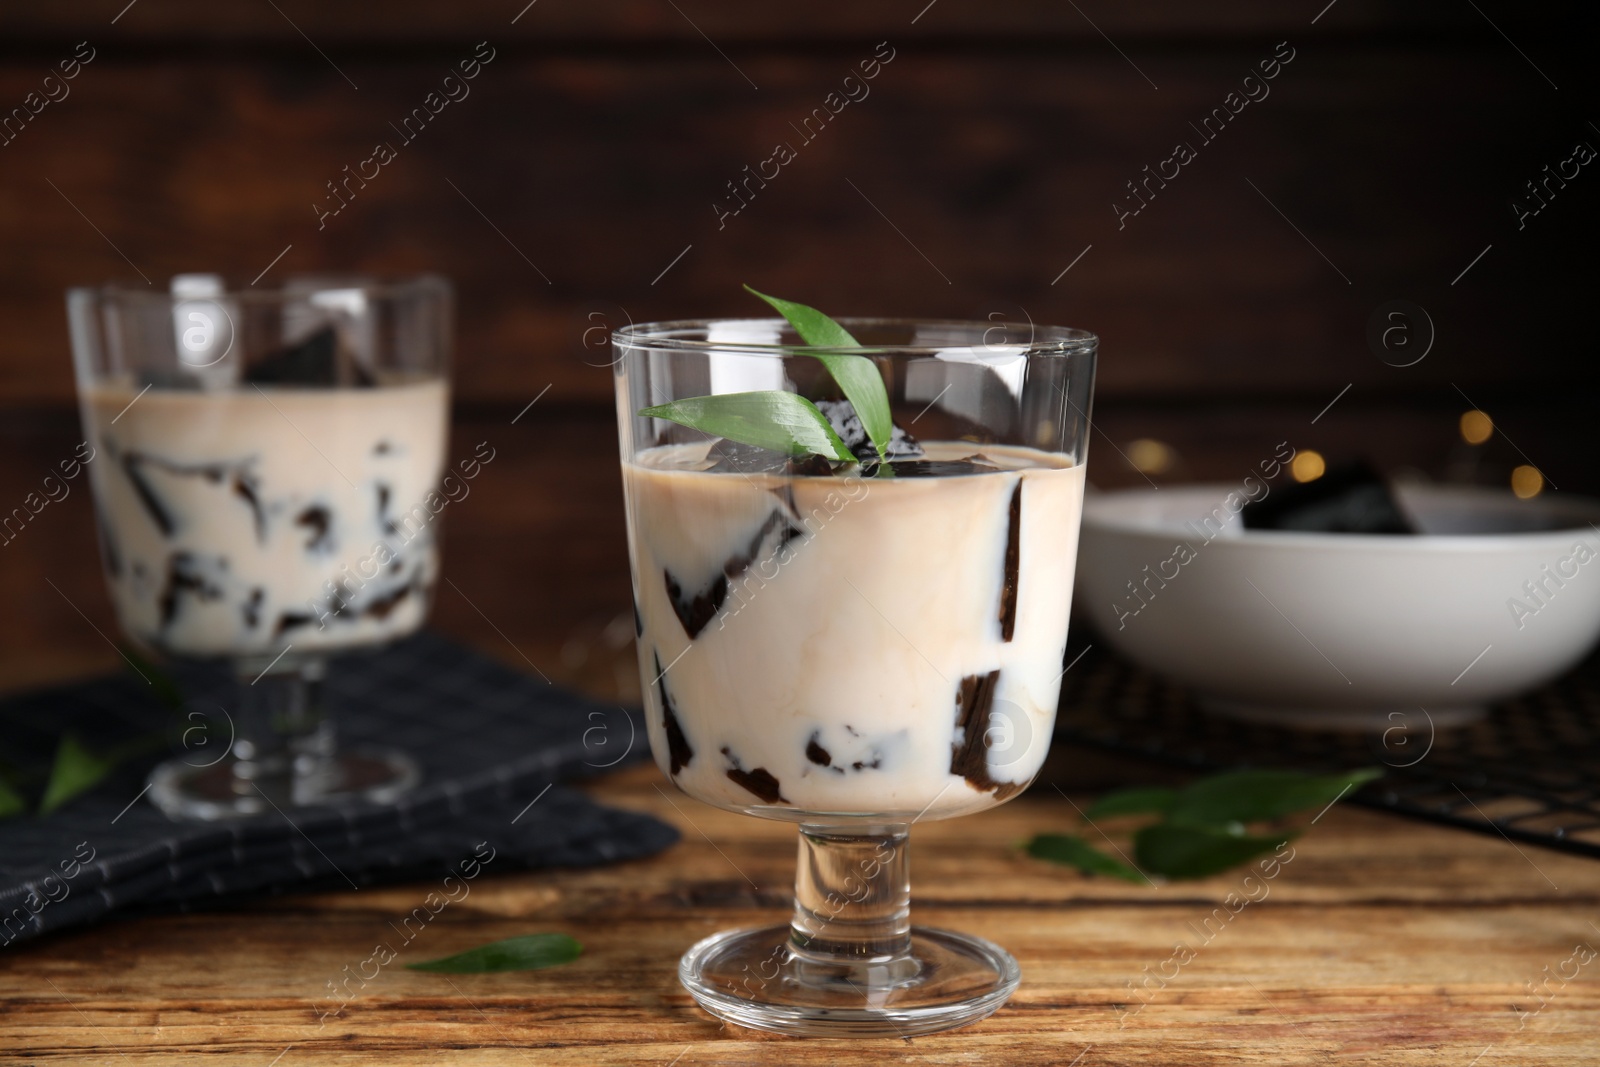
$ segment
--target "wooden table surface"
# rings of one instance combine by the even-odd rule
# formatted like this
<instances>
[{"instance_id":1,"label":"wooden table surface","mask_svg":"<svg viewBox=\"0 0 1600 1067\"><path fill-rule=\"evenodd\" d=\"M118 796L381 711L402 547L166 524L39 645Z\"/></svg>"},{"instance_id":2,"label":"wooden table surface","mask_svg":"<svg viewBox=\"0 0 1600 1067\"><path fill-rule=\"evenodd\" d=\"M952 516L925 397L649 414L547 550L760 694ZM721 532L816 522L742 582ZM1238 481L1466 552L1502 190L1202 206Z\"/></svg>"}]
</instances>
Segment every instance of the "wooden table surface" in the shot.
<instances>
[{"instance_id":1,"label":"wooden table surface","mask_svg":"<svg viewBox=\"0 0 1600 1067\"><path fill-rule=\"evenodd\" d=\"M1348 1062L1416 1065L1593 1064L1600 1060L1600 961L1587 946L1600 946L1600 866L1593 861L1339 805L1308 830L1261 900L1203 928L1244 872L1157 888L1089 878L1021 856L1015 843L1034 832L1068 827L1106 760L1067 752L1024 797L981 815L917 826L913 834L914 920L982 934L1011 949L1024 970L1021 991L994 1017L959 1032L910 1040L801 1041L725 1026L697 1008L676 981L675 962L690 942L721 928L779 921L786 916L796 855L792 827L716 811L676 793L651 765L617 773L588 787L605 802L653 813L683 829L683 841L658 857L608 868L486 877L442 913L340 1012L319 1023L329 983L365 959L432 887L426 883L252 902L224 912L115 922L0 951L0 1061L45 1065L211 1063L278 1065L410 1062L480 1064L840 1064L878 1062L1115 1065ZM398 965L533 931L567 931L587 948L575 964L540 972L452 977L408 971ZM1129 986L1161 972L1177 975L1136 995ZM1194 950L1187 964L1168 963L1180 941Z\"/></svg>"}]
</instances>

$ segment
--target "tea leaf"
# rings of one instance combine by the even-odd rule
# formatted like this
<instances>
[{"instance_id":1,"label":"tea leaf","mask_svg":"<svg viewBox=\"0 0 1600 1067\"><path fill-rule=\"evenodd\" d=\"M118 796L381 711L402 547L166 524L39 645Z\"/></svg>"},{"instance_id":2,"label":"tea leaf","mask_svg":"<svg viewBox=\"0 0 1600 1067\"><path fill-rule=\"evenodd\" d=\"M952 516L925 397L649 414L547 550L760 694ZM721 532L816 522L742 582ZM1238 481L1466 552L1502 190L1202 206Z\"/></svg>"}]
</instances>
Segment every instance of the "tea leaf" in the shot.
<instances>
[{"instance_id":1,"label":"tea leaf","mask_svg":"<svg viewBox=\"0 0 1600 1067\"><path fill-rule=\"evenodd\" d=\"M518 970L534 970L565 964L579 957L582 951L582 945L568 935L556 933L544 933L515 937L483 945L455 955L433 960L407 964L408 969L442 973L493 973Z\"/></svg>"},{"instance_id":2,"label":"tea leaf","mask_svg":"<svg viewBox=\"0 0 1600 1067\"><path fill-rule=\"evenodd\" d=\"M1381 776L1383 772L1375 767L1337 774L1311 775L1296 771L1272 770L1250 770L1233 772L1202 778L1178 793L1166 810L1166 817L1171 822L1206 827L1222 827L1234 822L1244 823L1273 819L1296 812L1326 806L1348 791Z\"/></svg>"},{"instance_id":3,"label":"tea leaf","mask_svg":"<svg viewBox=\"0 0 1600 1067\"><path fill-rule=\"evenodd\" d=\"M1135 855L1142 868L1172 879L1194 879L1208 877L1276 849L1295 835L1290 834L1262 837L1239 835L1208 827L1159 823L1143 828L1135 834Z\"/></svg>"},{"instance_id":4,"label":"tea leaf","mask_svg":"<svg viewBox=\"0 0 1600 1067\"><path fill-rule=\"evenodd\" d=\"M49 780L39 804L39 815L47 815L100 783L117 763L114 758L96 755L85 748L73 734L67 733L59 741Z\"/></svg>"},{"instance_id":5,"label":"tea leaf","mask_svg":"<svg viewBox=\"0 0 1600 1067\"><path fill-rule=\"evenodd\" d=\"M1135 814L1153 813L1157 814L1165 812L1177 795L1177 791L1169 788L1150 787L1119 790L1101 797L1085 813L1086 818L1093 819Z\"/></svg>"},{"instance_id":6,"label":"tea leaf","mask_svg":"<svg viewBox=\"0 0 1600 1067\"><path fill-rule=\"evenodd\" d=\"M1073 867L1086 874L1102 874L1141 884L1148 880L1139 871L1116 859L1097 850L1075 835L1051 834L1040 834L1031 839L1024 847L1030 856L1061 865Z\"/></svg>"},{"instance_id":7,"label":"tea leaf","mask_svg":"<svg viewBox=\"0 0 1600 1067\"><path fill-rule=\"evenodd\" d=\"M823 363L850 402L883 462L887 463L887 451L893 432L892 416L887 393L880 373L871 360L863 356L804 352ZM806 344L830 348L860 347L859 342L835 320L812 307L770 296L745 285L745 290L766 302L784 316Z\"/></svg>"},{"instance_id":8,"label":"tea leaf","mask_svg":"<svg viewBox=\"0 0 1600 1067\"><path fill-rule=\"evenodd\" d=\"M825 416L808 400L793 393L771 390L684 398L666 404L639 409L639 416L659 418L728 439L796 456L815 454L837 462L856 463L856 458L846 447Z\"/></svg>"}]
</instances>

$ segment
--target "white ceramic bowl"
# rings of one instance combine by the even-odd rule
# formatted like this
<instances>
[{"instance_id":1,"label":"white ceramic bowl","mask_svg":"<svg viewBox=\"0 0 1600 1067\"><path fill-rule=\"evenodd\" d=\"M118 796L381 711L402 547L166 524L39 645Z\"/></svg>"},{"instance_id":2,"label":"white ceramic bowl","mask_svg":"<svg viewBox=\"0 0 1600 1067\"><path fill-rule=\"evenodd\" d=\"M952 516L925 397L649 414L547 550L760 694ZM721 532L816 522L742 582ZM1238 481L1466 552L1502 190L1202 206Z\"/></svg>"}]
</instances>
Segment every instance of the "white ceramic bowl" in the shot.
<instances>
[{"instance_id":1,"label":"white ceramic bowl","mask_svg":"<svg viewBox=\"0 0 1600 1067\"><path fill-rule=\"evenodd\" d=\"M1437 726L1471 720L1487 705L1553 679L1582 659L1600 632L1600 503L1545 496L1526 501L1488 489L1412 485L1396 488L1397 500L1424 533L1416 536L1328 534L1246 530L1228 505L1241 503L1236 486L1197 486L1094 494L1085 503L1076 586L1076 617L1090 619L1108 644L1129 658L1192 689L1209 709L1258 721L1336 728L1384 727L1395 711L1412 715L1422 708Z\"/></svg>"}]
</instances>

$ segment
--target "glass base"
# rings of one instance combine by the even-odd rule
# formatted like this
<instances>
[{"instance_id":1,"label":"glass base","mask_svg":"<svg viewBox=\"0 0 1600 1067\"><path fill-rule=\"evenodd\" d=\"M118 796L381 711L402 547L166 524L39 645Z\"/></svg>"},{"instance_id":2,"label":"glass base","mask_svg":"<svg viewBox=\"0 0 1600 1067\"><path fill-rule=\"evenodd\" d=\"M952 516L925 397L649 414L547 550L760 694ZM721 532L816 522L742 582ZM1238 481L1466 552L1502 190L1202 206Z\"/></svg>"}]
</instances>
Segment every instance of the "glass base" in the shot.
<instances>
[{"instance_id":1,"label":"glass base","mask_svg":"<svg viewBox=\"0 0 1600 1067\"><path fill-rule=\"evenodd\" d=\"M301 807L354 802L390 803L419 784L422 775L416 762L401 751L389 749L362 749L317 756L299 756L279 773L269 773L267 766L230 757L211 765L198 767L177 758L158 765L148 777L150 801L174 819L219 820Z\"/></svg>"},{"instance_id":2,"label":"glass base","mask_svg":"<svg viewBox=\"0 0 1600 1067\"><path fill-rule=\"evenodd\" d=\"M792 927L786 924L718 933L694 945L679 962L679 979L701 1007L715 1016L742 1026L797 1036L828 1037L915 1037L964 1026L989 1016L1009 999L1020 982L1020 967L1008 952L987 940L950 931L912 926L909 954L861 958L848 961L808 958L791 948Z\"/></svg>"}]
</instances>

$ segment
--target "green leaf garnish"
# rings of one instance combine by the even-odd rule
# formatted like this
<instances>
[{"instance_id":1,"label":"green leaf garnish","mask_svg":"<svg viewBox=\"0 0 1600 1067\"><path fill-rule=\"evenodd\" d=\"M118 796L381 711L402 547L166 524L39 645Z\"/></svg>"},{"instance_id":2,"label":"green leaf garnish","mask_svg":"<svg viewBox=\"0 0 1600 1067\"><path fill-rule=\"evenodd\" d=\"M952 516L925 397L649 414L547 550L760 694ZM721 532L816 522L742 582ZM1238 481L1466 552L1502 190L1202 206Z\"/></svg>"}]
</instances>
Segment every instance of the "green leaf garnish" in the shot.
<instances>
[{"instance_id":1,"label":"green leaf garnish","mask_svg":"<svg viewBox=\"0 0 1600 1067\"><path fill-rule=\"evenodd\" d=\"M1207 877L1276 849L1295 835L1288 833L1264 837L1240 835L1209 827L1158 823L1139 830L1135 836L1135 853L1141 867L1172 879L1194 879Z\"/></svg>"},{"instance_id":2,"label":"green leaf garnish","mask_svg":"<svg viewBox=\"0 0 1600 1067\"><path fill-rule=\"evenodd\" d=\"M1097 850L1075 835L1051 834L1040 834L1031 839L1024 847L1029 855L1050 862L1075 868L1087 874L1102 874L1141 884L1147 880L1140 872L1119 860Z\"/></svg>"},{"instance_id":3,"label":"green leaf garnish","mask_svg":"<svg viewBox=\"0 0 1600 1067\"><path fill-rule=\"evenodd\" d=\"M850 402L885 465L893 430L892 417L887 392L880 373L872 361L863 356L807 352L824 364ZM767 295L745 284L744 289L769 304L787 320L807 345L830 348L860 348L859 342L835 320L812 307Z\"/></svg>"},{"instance_id":4,"label":"green leaf garnish","mask_svg":"<svg viewBox=\"0 0 1600 1067\"><path fill-rule=\"evenodd\" d=\"M769 390L685 398L666 404L639 409L639 416L659 418L718 436L795 456L816 454L837 462L856 463L856 458L846 447L825 415L810 401L793 393L779 390Z\"/></svg>"},{"instance_id":5,"label":"green leaf garnish","mask_svg":"<svg viewBox=\"0 0 1600 1067\"><path fill-rule=\"evenodd\" d=\"M0 777L0 819L11 817L21 813L25 810L26 806L24 799L11 785L4 777Z\"/></svg>"},{"instance_id":6,"label":"green leaf garnish","mask_svg":"<svg viewBox=\"0 0 1600 1067\"><path fill-rule=\"evenodd\" d=\"M85 748L72 733L63 736L58 744L50 777L39 806L39 814L46 816L71 800L91 789L107 776L115 765L116 759L96 755Z\"/></svg>"},{"instance_id":7,"label":"green leaf garnish","mask_svg":"<svg viewBox=\"0 0 1600 1067\"><path fill-rule=\"evenodd\" d=\"M1176 790L1168 788L1150 787L1126 789L1113 792L1102 797L1085 812L1086 818L1095 819L1127 815L1165 812L1178 794Z\"/></svg>"},{"instance_id":8,"label":"green leaf garnish","mask_svg":"<svg viewBox=\"0 0 1600 1067\"><path fill-rule=\"evenodd\" d=\"M1329 804L1346 792L1382 775L1375 767L1345 773L1326 775L1311 775L1295 771L1273 770L1251 770L1232 772L1200 779L1178 793L1165 810L1167 821L1205 827L1224 827L1231 823L1243 823L1274 819L1296 812Z\"/></svg>"},{"instance_id":9,"label":"green leaf garnish","mask_svg":"<svg viewBox=\"0 0 1600 1067\"><path fill-rule=\"evenodd\" d=\"M483 945L455 955L433 960L406 964L409 969L442 973L491 973L520 970L535 970L564 964L576 959L582 952L581 944L566 934L544 933L515 937Z\"/></svg>"}]
</instances>

